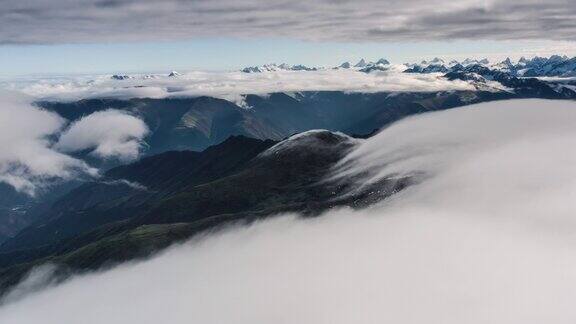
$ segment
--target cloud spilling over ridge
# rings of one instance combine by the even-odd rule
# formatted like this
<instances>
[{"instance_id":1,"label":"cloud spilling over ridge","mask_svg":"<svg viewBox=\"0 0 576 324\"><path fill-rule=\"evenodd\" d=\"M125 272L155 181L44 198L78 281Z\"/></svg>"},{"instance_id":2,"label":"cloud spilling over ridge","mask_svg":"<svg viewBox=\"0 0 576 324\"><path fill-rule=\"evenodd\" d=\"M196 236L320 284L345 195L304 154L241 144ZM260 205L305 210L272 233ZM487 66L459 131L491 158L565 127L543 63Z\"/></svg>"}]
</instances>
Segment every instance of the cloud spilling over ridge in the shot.
<instances>
[{"instance_id":1,"label":"cloud spilling over ridge","mask_svg":"<svg viewBox=\"0 0 576 324\"><path fill-rule=\"evenodd\" d=\"M36 193L37 189L44 187L56 179L69 179L81 174L94 174L95 170L91 168L83 162L62 153L52 148L52 137L59 133L67 122L55 114L32 106L24 98L8 93L0 93L0 181L9 184L19 191L32 195Z\"/></svg>"},{"instance_id":2,"label":"cloud spilling over ridge","mask_svg":"<svg viewBox=\"0 0 576 324\"><path fill-rule=\"evenodd\" d=\"M576 15L576 4L567 0L550 0L546 1L530 0L516 1L494 0L429 1L419 0L363 0L359 1L343 0L292 1L272 0L267 1L251 0L184 1L174 0L157 1L147 0L88 0L79 2L71 0L33 1L7 0L0 9L0 44L132 41L179 40L200 37L285 37L308 40L335 41L367 41L473 39L541 39L574 40L575 26L571 23Z\"/></svg>"},{"instance_id":3,"label":"cloud spilling over ridge","mask_svg":"<svg viewBox=\"0 0 576 324\"><path fill-rule=\"evenodd\" d=\"M117 158L124 161L128 161L136 159L139 155L143 144L142 140L148 134L148 129L145 123L140 119L125 112L111 109L104 111L96 112L82 118L74 123L65 131L61 135L55 147L64 152L74 152L88 150L95 156L106 159L113 158Z\"/></svg>"},{"instance_id":4,"label":"cloud spilling over ridge","mask_svg":"<svg viewBox=\"0 0 576 324\"><path fill-rule=\"evenodd\" d=\"M437 74L415 74L401 73L401 70L395 68L389 71L368 73L344 70L296 71L281 71L262 73L222 72L189 72L176 77L169 77L165 75L155 75L151 78L136 74L133 79L121 80L113 80L108 76L74 78L40 79L33 79L17 82L6 81L0 86L16 91L21 91L36 98L51 100L73 100L102 97L113 98L157 98L191 96L212 96L240 103L244 94L266 94L276 92L320 91L376 92L411 91L475 90L472 85L461 80L450 81L441 77Z\"/></svg>"},{"instance_id":5,"label":"cloud spilling over ridge","mask_svg":"<svg viewBox=\"0 0 576 324\"><path fill-rule=\"evenodd\" d=\"M576 229L576 154L571 149L576 143L576 103L565 101L515 100L503 102L488 103L408 118L393 125L374 137L360 143L338 170L340 176L365 175L363 182L394 175L418 174L422 181L381 204L362 211L341 210L331 211L319 218L299 219L289 215L207 237L176 247L148 261L121 266L106 272L78 277L61 285L0 307L0 322L19 324L86 323L272 323L572 323L576 318L572 301L576 296L576 242L573 234Z\"/></svg>"}]
</instances>

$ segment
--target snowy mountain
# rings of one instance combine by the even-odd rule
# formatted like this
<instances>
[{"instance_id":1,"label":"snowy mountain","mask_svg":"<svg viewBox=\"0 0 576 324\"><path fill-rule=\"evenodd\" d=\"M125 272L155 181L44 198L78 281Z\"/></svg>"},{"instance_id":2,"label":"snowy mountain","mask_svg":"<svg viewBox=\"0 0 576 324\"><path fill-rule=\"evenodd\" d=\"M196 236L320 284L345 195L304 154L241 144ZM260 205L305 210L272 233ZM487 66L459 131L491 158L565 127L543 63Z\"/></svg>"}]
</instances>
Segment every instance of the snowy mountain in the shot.
<instances>
[{"instance_id":1,"label":"snowy mountain","mask_svg":"<svg viewBox=\"0 0 576 324\"><path fill-rule=\"evenodd\" d=\"M489 61L487 59L483 59L479 60L468 58L462 61L453 60L447 63L442 59L437 57L429 61L423 61L419 63L413 64L404 64L408 68L403 72L410 73L446 73L454 71L458 71L462 69L467 66L476 65L484 66L489 64Z\"/></svg>"},{"instance_id":2,"label":"snowy mountain","mask_svg":"<svg viewBox=\"0 0 576 324\"><path fill-rule=\"evenodd\" d=\"M565 56L554 55L549 57L536 57L529 59L523 57L515 63L509 57L502 61L491 64L487 59L478 60L468 58L462 61L452 61L447 64L442 60L437 58L430 61L423 61L417 64L406 64L407 68L404 72L411 73L445 73L462 71L470 67L474 69L488 68L490 70L495 71L504 72L516 77L567 77L576 76L576 57L572 58Z\"/></svg>"},{"instance_id":3,"label":"snowy mountain","mask_svg":"<svg viewBox=\"0 0 576 324\"><path fill-rule=\"evenodd\" d=\"M347 69L351 68L351 63L349 62L345 62L341 64L338 68L342 68Z\"/></svg>"},{"instance_id":4,"label":"snowy mountain","mask_svg":"<svg viewBox=\"0 0 576 324\"><path fill-rule=\"evenodd\" d=\"M365 67L367 64L365 60L363 59L362 59L354 65L354 67L361 68Z\"/></svg>"},{"instance_id":5,"label":"snowy mountain","mask_svg":"<svg viewBox=\"0 0 576 324\"><path fill-rule=\"evenodd\" d=\"M115 74L110 77L113 80L127 80L132 78L134 78L128 75L121 75Z\"/></svg>"},{"instance_id":6,"label":"snowy mountain","mask_svg":"<svg viewBox=\"0 0 576 324\"><path fill-rule=\"evenodd\" d=\"M311 68L301 64L297 65L289 65L285 63L281 64L271 63L273 64L267 64L259 66L255 66L247 67L243 68L241 71L245 73L260 73L265 72L286 71L315 71L319 69L315 67Z\"/></svg>"},{"instance_id":7,"label":"snowy mountain","mask_svg":"<svg viewBox=\"0 0 576 324\"><path fill-rule=\"evenodd\" d=\"M365 64L364 67L359 70L360 72L369 73L373 71L385 71L389 70L391 66L389 61L383 58L382 58L375 62L370 62Z\"/></svg>"},{"instance_id":8,"label":"snowy mountain","mask_svg":"<svg viewBox=\"0 0 576 324\"><path fill-rule=\"evenodd\" d=\"M576 57L572 58L568 58L567 56L562 56L554 55L548 58L536 57L530 60L523 58L515 65L516 73L517 75L529 77L540 76L557 76L561 77L576 76Z\"/></svg>"},{"instance_id":9,"label":"snowy mountain","mask_svg":"<svg viewBox=\"0 0 576 324\"><path fill-rule=\"evenodd\" d=\"M261 73L266 72L289 71L314 71L323 70L326 68L318 67L310 67L300 64L297 65L279 64L272 63L274 64L268 64L257 66L246 67L240 70L245 73ZM344 62L338 66L331 69L354 69L363 72L368 73L372 71L384 71L389 69L390 63L387 59L381 58L374 62L367 62L364 58L352 66L351 62Z\"/></svg>"}]
</instances>

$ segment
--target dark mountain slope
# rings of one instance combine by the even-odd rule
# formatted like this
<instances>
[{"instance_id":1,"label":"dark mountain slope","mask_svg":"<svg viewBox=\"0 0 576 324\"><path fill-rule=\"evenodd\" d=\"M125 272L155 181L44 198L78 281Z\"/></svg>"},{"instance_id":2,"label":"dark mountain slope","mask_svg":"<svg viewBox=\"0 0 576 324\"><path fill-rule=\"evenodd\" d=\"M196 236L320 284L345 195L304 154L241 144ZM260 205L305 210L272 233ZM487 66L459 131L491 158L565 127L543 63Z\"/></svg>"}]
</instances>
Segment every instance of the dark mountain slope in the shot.
<instances>
[{"instance_id":1,"label":"dark mountain slope","mask_svg":"<svg viewBox=\"0 0 576 324\"><path fill-rule=\"evenodd\" d=\"M55 203L49 211L36 222L2 245L2 250L9 250L34 247L69 238L80 233L92 230L98 226L132 217L147 210L146 206L154 204L161 199L179 191L182 187L214 180L240 168L262 151L275 143L271 141L263 141L242 137L232 137L219 145L208 149L201 153L193 152L169 152L144 159L131 165L118 167L107 172L106 177L100 181L85 184L67 194Z\"/></svg>"},{"instance_id":2,"label":"dark mountain slope","mask_svg":"<svg viewBox=\"0 0 576 324\"><path fill-rule=\"evenodd\" d=\"M208 97L186 98L114 100L106 99L92 99L66 103L42 102L38 104L46 109L53 111L72 121L94 112L109 109L125 110L142 118L151 130L150 136L146 140L150 148L144 153L150 155L172 150L191 150L200 151L210 146L215 145L234 135L242 135L253 138L279 140L293 134L313 129L323 129L361 134L360 131L366 133L405 116L428 110L415 108L419 103L439 99L432 110L437 110L484 101L513 97L513 93L478 90L480 91L468 91L397 93L347 93L339 91L284 93L275 93L267 95L245 95L246 109L226 100ZM366 120L373 120L370 126L366 126ZM449 102L448 107L442 102Z\"/></svg>"},{"instance_id":3,"label":"dark mountain slope","mask_svg":"<svg viewBox=\"0 0 576 324\"><path fill-rule=\"evenodd\" d=\"M325 131L312 131L294 136L278 144L242 137L234 137L201 153L185 152L171 152L144 159L136 163L111 170L108 174L109 182L127 178L149 186L148 190L137 189L125 184L90 183L74 190L54 205L45 223L38 222L4 244L0 258L0 286L7 286L31 267L48 261L61 264L73 270L96 269L106 264L145 256L174 242L208 230L213 230L229 224L244 223L286 212L296 211L311 216L336 206L362 207L402 189L410 182L407 178L375 184L380 190L369 188L364 192L351 196L340 195L347 192L348 183L325 181L333 165L343 157L355 144L357 140L342 134Z\"/></svg>"},{"instance_id":4,"label":"dark mountain slope","mask_svg":"<svg viewBox=\"0 0 576 324\"><path fill-rule=\"evenodd\" d=\"M319 128L359 135L366 134L407 116L428 111L441 110L486 101L522 97L568 98L572 92L559 85L534 79L509 78L503 73L484 69L478 71L497 79L514 91L500 91L490 88L484 83L478 82L478 91L455 91L423 93L348 93L337 91L274 93L267 95L245 95L246 108L225 100L207 97L187 98L117 100L113 99L91 99L65 103L51 102L41 102L37 104L72 121L94 112L113 108L127 111L142 118L151 130L149 137L145 139L149 146L143 155L148 156L173 150L201 150L220 143L230 136L241 135L253 138L279 140L296 133ZM45 211L45 206L75 186L66 184L63 188L57 187L51 188L51 197L43 196L35 200L15 194L13 190L0 188L0 195L5 198L0 204L0 243L17 233L24 227L35 221L37 214L32 213L33 209ZM102 189L101 194L95 201L110 200L117 206L121 203L105 193L117 190L134 191L134 198L122 202L127 206L138 203L148 195L141 190L136 192L134 187L124 182L124 188ZM104 170L118 165L118 161L98 161L90 158L89 163ZM447 78L468 80L475 69L455 72L461 74L447 75ZM135 182L142 182L140 178L126 177ZM103 217L107 220L117 217L112 215Z\"/></svg>"},{"instance_id":5,"label":"dark mountain slope","mask_svg":"<svg viewBox=\"0 0 576 324\"><path fill-rule=\"evenodd\" d=\"M245 100L248 110L225 100L207 97L189 98L117 100L113 99L92 99L66 103L44 102L38 104L61 115L70 120L76 120L91 113L112 108L124 110L141 117L152 131L146 140L149 146L144 155L151 155L172 150L202 150L212 145L220 143L230 136L241 135L254 138L279 140L292 134L315 128L320 128L352 134L366 134L409 115L430 111L441 110L486 101L522 97L566 98L568 90L546 82L534 79L509 78L504 73L478 69L514 89L514 91L486 91L486 85L480 82L478 91L457 91L422 93L349 93L334 91L287 93L275 93L268 95L246 95ZM76 194L81 198L83 191L87 198L80 199L72 206L63 202L58 212L42 213L50 220L67 210L78 210L78 206L95 213L100 210L106 214L100 216L104 222L121 218L117 215L127 215L130 208L140 205L158 190L155 186L161 187L164 195L180 190L178 182L188 181L184 175L171 182L174 188L156 182L166 178L162 170L155 170L149 184L143 183L149 190L142 190L128 183L108 182L106 186L91 189L86 187L80 188ZM15 234L24 227L36 220L36 216L29 211L34 207L41 206L45 210L45 196L38 202L9 193L2 195L7 201L0 206L0 242ZM140 183L145 179L136 174L123 177L118 174L110 174L112 180L121 178ZM470 71L466 70L446 77L469 79ZM168 160L195 159L192 153L169 153L186 155L179 158L167 156ZM78 225L87 230L100 224L83 221ZM129 196L124 195L121 200L117 199L118 192L131 192ZM99 166L105 169L115 165L109 162ZM167 165L166 169L183 167L178 165Z\"/></svg>"}]
</instances>

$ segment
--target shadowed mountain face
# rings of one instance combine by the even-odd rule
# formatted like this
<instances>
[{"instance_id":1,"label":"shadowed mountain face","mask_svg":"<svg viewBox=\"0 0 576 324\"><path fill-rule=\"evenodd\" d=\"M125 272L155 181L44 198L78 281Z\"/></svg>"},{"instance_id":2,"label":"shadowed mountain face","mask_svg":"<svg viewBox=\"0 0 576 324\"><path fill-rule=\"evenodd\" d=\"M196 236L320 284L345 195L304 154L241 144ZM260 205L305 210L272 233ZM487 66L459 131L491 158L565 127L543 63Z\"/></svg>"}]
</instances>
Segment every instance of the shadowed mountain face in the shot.
<instances>
[{"instance_id":1,"label":"shadowed mountain face","mask_svg":"<svg viewBox=\"0 0 576 324\"><path fill-rule=\"evenodd\" d=\"M280 143L269 140L264 141L240 136L231 137L222 143L200 152L184 151L173 151L149 157L132 164L111 169L106 173L106 177L97 182L87 183L73 190L54 203L51 208L34 223L3 244L0 256L0 283L4 286L11 285L32 266L49 261L73 270L96 269L105 264L146 256L163 247L201 232L229 224L244 223L286 212L296 211L304 215L313 216L327 209L341 205L359 208L392 194L408 185L409 179L388 180L377 184L379 191L368 189L353 195L347 195L347 183L326 180L331 169L359 140L340 133L325 131L312 131L296 135Z\"/></svg>"},{"instance_id":2,"label":"shadowed mountain face","mask_svg":"<svg viewBox=\"0 0 576 324\"><path fill-rule=\"evenodd\" d=\"M251 138L280 140L293 134L313 129L324 129L344 132L348 134L367 134L405 116L421 112L445 109L488 100L511 98L514 94L503 92L475 91L420 93L378 93L366 94L335 91L329 92L276 93L265 96L247 95L244 99L244 108L225 100L207 97L172 99L141 99L121 100L95 99L66 103L43 102L38 105L55 112L67 119L73 121L93 112L109 109L117 109L129 111L143 119L151 130L151 134L146 140L149 146L145 153L150 155L172 150L202 150L210 146L220 143L232 135L243 135Z\"/></svg>"},{"instance_id":3,"label":"shadowed mountain face","mask_svg":"<svg viewBox=\"0 0 576 324\"><path fill-rule=\"evenodd\" d=\"M51 209L43 216L38 225L34 224L3 245L3 250L38 246L70 237L78 233L88 231L104 224L129 218L146 211L144 207L171 195L181 192L185 187L203 184L225 176L241 166L275 142L269 141L261 141L244 137L233 137L217 146L208 149L201 153L190 151L173 151L146 158L136 163L111 169L101 181L85 184L72 191L54 203Z\"/></svg>"},{"instance_id":4,"label":"shadowed mountain face","mask_svg":"<svg viewBox=\"0 0 576 324\"><path fill-rule=\"evenodd\" d=\"M429 111L441 110L486 101L522 97L566 98L566 88L534 79L508 78L500 72L498 79L515 91L505 91L488 88L483 81L469 81L478 83L478 91L458 91L423 93L348 93L336 91L286 93L275 93L263 96L255 95L245 95L242 107L225 100L208 97L170 99L133 99L129 100L101 99L82 100L74 102L41 102L37 104L54 112L72 122L94 112L109 109L117 109L130 112L144 120L151 132L146 139L147 147L143 154L149 156L173 150L186 150L201 151L210 146L221 143L229 137L239 135L262 140L280 140L293 134L313 129L324 129L358 135L368 134L406 116ZM39 216L38 211L45 211L47 205L78 184L67 184L62 187L56 187L47 195L34 199L16 193L8 186L0 187L0 243L16 234ZM107 169L118 165L117 161L99 161L90 156L80 156L96 167ZM448 78L468 80L470 76L467 72L447 76Z\"/></svg>"},{"instance_id":5,"label":"shadowed mountain face","mask_svg":"<svg viewBox=\"0 0 576 324\"><path fill-rule=\"evenodd\" d=\"M345 195L350 184L324 180L329 171L355 144L357 140L344 134L366 135L406 116L491 100L528 97L566 98L568 94L559 87L539 80L511 78L498 74L493 75L514 91L489 89L488 84L474 74L466 72L446 76L478 83L478 90L425 93L377 93L369 94L334 92L276 93L265 96L246 95L242 107L228 101L207 97L172 99L134 99L128 100L94 99L66 103L44 102L37 104L72 121L96 111L115 109L127 111L143 119L150 129L144 159L124 167L110 161L100 165L103 169L113 167L97 182L64 185L42 199L33 200L1 187L0 210L0 258L0 285L6 287L12 285L33 266L47 262L53 262L74 270L97 269L103 265L145 256L174 242L204 231L235 223L243 223L284 212L294 211L311 216L335 206L363 207L396 192L410 183L409 179L385 181L354 195ZM281 139L300 132L305 132L279 143ZM319 127L328 130L306 132Z\"/></svg>"},{"instance_id":6,"label":"shadowed mountain face","mask_svg":"<svg viewBox=\"0 0 576 324\"><path fill-rule=\"evenodd\" d=\"M231 136L244 136L257 139L278 141L293 134L313 129L324 129L358 135L367 134L405 116L428 111L441 110L477 102L515 97L511 92L474 91L421 93L377 93L367 94L334 91L328 92L275 93L265 96L245 95L243 108L226 100L207 97L171 99L133 99L129 100L99 99L82 100L74 102L41 102L37 105L55 112L70 121L75 121L94 112L112 109L127 111L143 119L151 132L145 140L148 145L142 154L148 156L174 150L186 150L201 151L211 146L221 143ZM0 187L0 243L17 234L20 230L36 220L43 211L60 196L78 185L73 183L52 188L48 194L34 199L16 193L8 186ZM86 160L92 165L105 170L118 165L118 161L109 160L103 161L79 152L80 157ZM101 193L106 198L109 191L118 190L109 188Z\"/></svg>"}]
</instances>

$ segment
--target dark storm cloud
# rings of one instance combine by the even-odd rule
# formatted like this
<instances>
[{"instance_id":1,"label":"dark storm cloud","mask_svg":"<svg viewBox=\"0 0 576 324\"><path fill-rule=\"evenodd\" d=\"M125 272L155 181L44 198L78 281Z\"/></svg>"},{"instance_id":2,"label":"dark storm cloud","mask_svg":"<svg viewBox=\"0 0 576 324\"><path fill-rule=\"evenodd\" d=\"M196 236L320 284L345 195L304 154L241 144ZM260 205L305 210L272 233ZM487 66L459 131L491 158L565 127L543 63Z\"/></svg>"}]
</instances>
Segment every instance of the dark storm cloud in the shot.
<instances>
[{"instance_id":1,"label":"dark storm cloud","mask_svg":"<svg viewBox=\"0 0 576 324\"><path fill-rule=\"evenodd\" d=\"M337 41L441 40L452 39L535 39L574 40L576 33L576 2L564 0L534 1L472 0L452 1L394 0L384 1L366 0L362 1L332 0L305 1L301 0L284 1L280 0L227 0L223 1L169 0L158 1L144 0L29 0L5 0L0 2L0 43L6 44L178 40L199 37L287 37L306 40Z\"/></svg>"}]
</instances>

